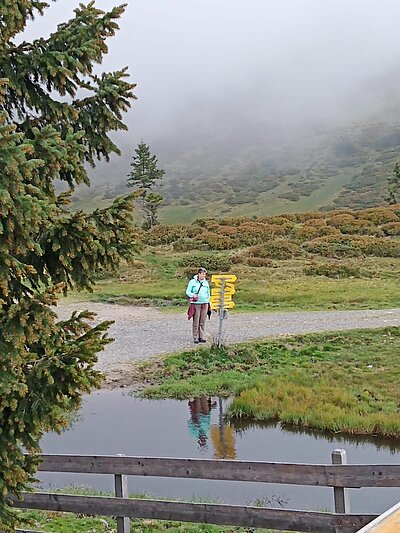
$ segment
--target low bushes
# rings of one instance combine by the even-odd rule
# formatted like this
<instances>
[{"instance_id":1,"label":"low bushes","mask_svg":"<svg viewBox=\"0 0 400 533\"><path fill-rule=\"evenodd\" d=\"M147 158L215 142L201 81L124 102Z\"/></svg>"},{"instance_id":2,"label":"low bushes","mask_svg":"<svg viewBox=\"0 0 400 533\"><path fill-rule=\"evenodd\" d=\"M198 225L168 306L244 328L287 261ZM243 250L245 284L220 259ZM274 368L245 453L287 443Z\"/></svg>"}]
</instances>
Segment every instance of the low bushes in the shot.
<instances>
[{"instance_id":1,"label":"low bushes","mask_svg":"<svg viewBox=\"0 0 400 533\"><path fill-rule=\"evenodd\" d=\"M275 240L271 240L259 245L248 248L248 255L254 257L261 258L274 259L281 260L290 259L297 256L301 254L301 249L299 245L284 238L280 238Z\"/></svg>"},{"instance_id":2,"label":"low bushes","mask_svg":"<svg viewBox=\"0 0 400 533\"><path fill-rule=\"evenodd\" d=\"M188 268L196 270L193 275L197 273L196 268L203 267L212 272L226 272L230 270L232 263L230 256L226 254L210 254L210 256L206 256L199 254L193 254L181 258L178 264L181 267Z\"/></svg>"},{"instance_id":3,"label":"low bushes","mask_svg":"<svg viewBox=\"0 0 400 533\"><path fill-rule=\"evenodd\" d=\"M336 237L323 237L314 239L303 244L303 248L306 252L327 257L337 258L348 257L372 256L379 257L400 257L400 241L394 241L393 239L373 237L352 237L343 235Z\"/></svg>"},{"instance_id":4,"label":"low bushes","mask_svg":"<svg viewBox=\"0 0 400 533\"><path fill-rule=\"evenodd\" d=\"M352 266L344 264L321 263L323 264L314 264L304 268L304 274L308 276L322 276L339 279L347 278L351 277L360 278L362 277L362 272L360 268L356 266Z\"/></svg>"}]
</instances>

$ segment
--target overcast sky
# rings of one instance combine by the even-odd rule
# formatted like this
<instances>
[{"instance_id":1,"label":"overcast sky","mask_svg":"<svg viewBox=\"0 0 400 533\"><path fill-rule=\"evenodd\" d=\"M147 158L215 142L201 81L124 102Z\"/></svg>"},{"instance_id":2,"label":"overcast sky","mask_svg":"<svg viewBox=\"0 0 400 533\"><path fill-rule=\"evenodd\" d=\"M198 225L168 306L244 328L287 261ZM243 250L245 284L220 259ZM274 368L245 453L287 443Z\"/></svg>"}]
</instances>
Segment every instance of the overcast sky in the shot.
<instances>
[{"instance_id":1,"label":"overcast sky","mask_svg":"<svg viewBox=\"0 0 400 533\"><path fill-rule=\"evenodd\" d=\"M131 136L152 141L172 136L177 130L190 128L190 124L220 129L240 126L241 120L271 120L287 122L306 119L333 119L355 113L371 105L379 108L393 89L389 80L395 79L395 92L400 92L398 85L400 68L400 1L393 0L128 0L128 8L120 23L121 31L109 41L110 52L101 68L113 69L128 65L133 81L138 84L136 91L138 98L127 120L131 126ZM71 17L78 0L58 0L47 12L44 18L29 25L25 37L45 35L56 29L56 24ZM96 5L103 10L116 4L113 0L97 0Z\"/></svg>"}]
</instances>

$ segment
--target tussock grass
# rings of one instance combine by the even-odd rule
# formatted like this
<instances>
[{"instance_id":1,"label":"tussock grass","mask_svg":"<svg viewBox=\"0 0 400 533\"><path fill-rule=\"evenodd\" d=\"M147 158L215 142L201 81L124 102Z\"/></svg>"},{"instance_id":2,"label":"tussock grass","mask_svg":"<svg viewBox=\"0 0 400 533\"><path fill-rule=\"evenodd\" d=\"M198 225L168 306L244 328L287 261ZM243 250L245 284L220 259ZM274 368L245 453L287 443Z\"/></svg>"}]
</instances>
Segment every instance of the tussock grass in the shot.
<instances>
[{"instance_id":1,"label":"tussock grass","mask_svg":"<svg viewBox=\"0 0 400 533\"><path fill-rule=\"evenodd\" d=\"M326 431L345 432L351 434L377 434L391 437L400 435L400 419L397 406L392 402L385 403L383 398L378 398L372 393L362 387L358 387L351 390L335 385L335 381L328 378L316 378L303 370L274 377L267 378L257 383L254 387L239 394L231 406L229 412L231 416L251 418L257 420L278 420L285 424L310 428Z\"/></svg>"},{"instance_id":2,"label":"tussock grass","mask_svg":"<svg viewBox=\"0 0 400 533\"><path fill-rule=\"evenodd\" d=\"M236 395L227 414L232 417L260 420L277 420L292 426L344 433L400 437L400 367L398 363L400 354L400 328L393 327L381 329L295 336L214 349L203 348L198 350L172 355L154 362L142 364L139 371L159 385L146 389L143 394L147 397L154 398L174 397L182 399L203 394L227 396Z\"/></svg>"}]
</instances>

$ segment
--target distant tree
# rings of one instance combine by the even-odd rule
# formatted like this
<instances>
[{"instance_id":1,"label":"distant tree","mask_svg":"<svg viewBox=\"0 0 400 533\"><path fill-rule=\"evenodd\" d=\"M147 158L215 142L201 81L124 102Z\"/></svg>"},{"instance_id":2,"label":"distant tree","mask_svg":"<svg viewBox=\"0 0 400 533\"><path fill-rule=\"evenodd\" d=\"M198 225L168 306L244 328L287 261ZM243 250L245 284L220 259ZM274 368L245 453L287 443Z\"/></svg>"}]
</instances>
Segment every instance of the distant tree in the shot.
<instances>
[{"instance_id":1,"label":"distant tree","mask_svg":"<svg viewBox=\"0 0 400 533\"><path fill-rule=\"evenodd\" d=\"M125 129L121 114L129 107L134 85L125 81L126 69L96 76L92 71L95 63L100 63L108 50L104 40L118 29L117 20L125 9L119 6L106 13L95 8L93 2L78 7L73 18L56 29L49 37L16 44L12 39L25 28L28 19L44 11L48 3L36 0L14 0L0 3L0 530L11 531L15 519L6 502L9 495L17 496L32 480L38 465L39 443L44 431L61 430L66 424L65 411L79 406L82 394L99 385L101 376L94 368L98 354L109 341L106 335L109 321L91 328L88 322L94 316L87 312L76 312L67 320L59 321L51 306L56 304L58 297L70 289L90 289L100 268L116 269L121 257L130 257L135 248L135 237L132 213L135 200L132 195L116 199L110 208L87 214L82 212L71 213L65 208L70 192L57 195L54 185L55 179L65 181L71 190L79 183L89 183L85 166L118 150L107 133L113 130ZM78 98L77 91L85 89L86 97Z\"/></svg>"},{"instance_id":2,"label":"distant tree","mask_svg":"<svg viewBox=\"0 0 400 533\"><path fill-rule=\"evenodd\" d=\"M136 193L138 194L145 216L144 227L149 228L157 223L157 211L164 197L159 194L149 192L154 186L165 174L165 170L158 168L158 161L155 155L151 155L149 145L141 141L135 150L135 154L131 163L131 170L128 176L128 187L136 187Z\"/></svg>"},{"instance_id":3,"label":"distant tree","mask_svg":"<svg viewBox=\"0 0 400 533\"><path fill-rule=\"evenodd\" d=\"M388 198L387 200L390 205L396 204L399 201L398 194L400 186L400 164L396 162L392 175L388 177Z\"/></svg>"},{"instance_id":4,"label":"distant tree","mask_svg":"<svg viewBox=\"0 0 400 533\"><path fill-rule=\"evenodd\" d=\"M155 155L151 155L149 145L141 141L136 148L131 165L132 169L128 175L128 187L136 187L140 189L151 190L155 183L164 176L166 170L158 169L158 161Z\"/></svg>"}]
</instances>

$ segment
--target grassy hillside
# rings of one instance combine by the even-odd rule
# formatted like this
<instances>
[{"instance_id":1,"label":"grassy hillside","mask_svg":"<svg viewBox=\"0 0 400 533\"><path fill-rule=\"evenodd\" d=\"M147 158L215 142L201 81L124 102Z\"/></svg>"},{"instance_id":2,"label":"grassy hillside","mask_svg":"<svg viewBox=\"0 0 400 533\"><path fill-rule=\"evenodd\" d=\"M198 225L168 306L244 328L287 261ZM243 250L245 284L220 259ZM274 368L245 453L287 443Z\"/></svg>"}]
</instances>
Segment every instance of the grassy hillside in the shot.
<instances>
[{"instance_id":1,"label":"grassy hillside","mask_svg":"<svg viewBox=\"0 0 400 533\"><path fill-rule=\"evenodd\" d=\"M387 195L387 176L391 174L400 153L400 133L397 122L391 118L392 122L368 122L337 128L308 125L296 130L284 129L278 131L267 123L248 124L242 130L211 136L193 147L183 141L177 146L160 149L160 164L166 169L167 173L160 191L165 197L165 203L160 212L160 220L164 223L188 223L200 217L257 216L302 212L312 210L328 210L342 207L363 208L383 204ZM126 193L126 175L129 169L130 155L125 150L126 156L116 160L107 168L101 166L97 171L104 181L99 185L96 180L90 190L79 188L74 195L74 209L90 209L106 205L113 197Z\"/></svg>"}]
</instances>

